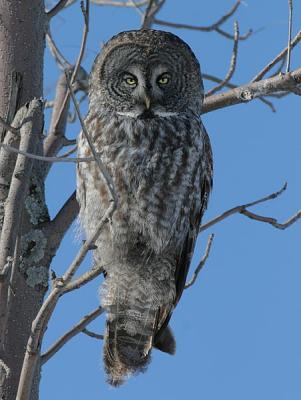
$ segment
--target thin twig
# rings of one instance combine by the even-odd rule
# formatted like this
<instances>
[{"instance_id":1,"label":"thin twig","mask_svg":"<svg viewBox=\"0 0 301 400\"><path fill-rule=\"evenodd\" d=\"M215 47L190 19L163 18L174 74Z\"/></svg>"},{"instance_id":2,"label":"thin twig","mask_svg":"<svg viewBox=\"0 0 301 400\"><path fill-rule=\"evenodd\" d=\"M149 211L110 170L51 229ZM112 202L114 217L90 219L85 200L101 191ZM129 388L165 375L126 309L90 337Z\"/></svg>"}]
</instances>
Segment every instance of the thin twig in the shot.
<instances>
[{"instance_id":1,"label":"thin twig","mask_svg":"<svg viewBox=\"0 0 301 400\"><path fill-rule=\"evenodd\" d=\"M148 5L148 0L140 1L136 3L135 1L135 3L132 1L128 1L122 2L124 1L106 0L91 0L91 2L97 5L111 6L122 7L141 7L146 5L147 3Z\"/></svg>"},{"instance_id":2,"label":"thin twig","mask_svg":"<svg viewBox=\"0 0 301 400\"><path fill-rule=\"evenodd\" d=\"M47 43L50 51L54 58L56 62L60 67L63 70L68 68L72 68L72 66L68 61L63 55L60 51L55 42L52 36L50 29L50 27L49 26L46 35Z\"/></svg>"},{"instance_id":3,"label":"thin twig","mask_svg":"<svg viewBox=\"0 0 301 400\"><path fill-rule=\"evenodd\" d=\"M235 71L237 59L238 49L238 48L239 26L237 21L235 21L234 26L234 41L231 59L229 68L227 73L224 79L216 86L209 90L206 94L206 96L209 96L215 93L223 88L231 79Z\"/></svg>"},{"instance_id":4,"label":"thin twig","mask_svg":"<svg viewBox=\"0 0 301 400\"><path fill-rule=\"evenodd\" d=\"M258 97L258 101L259 100L268 106L271 110L271 111L275 113L276 111L276 109L273 103L269 100L268 100L264 97Z\"/></svg>"},{"instance_id":5,"label":"thin twig","mask_svg":"<svg viewBox=\"0 0 301 400\"><path fill-rule=\"evenodd\" d=\"M206 248L205 253L194 272L192 277L190 281L185 284L185 289L186 289L194 284L198 276L198 275L205 264L209 256L210 252L214 237L214 234L211 234L208 239Z\"/></svg>"},{"instance_id":6,"label":"thin twig","mask_svg":"<svg viewBox=\"0 0 301 400\"><path fill-rule=\"evenodd\" d=\"M104 270L104 266L93 266L90 271L88 271L83 274L78 278L70 282L69 284L65 286L64 290L64 294L74 290L78 289L89 282L94 279L101 274L102 274Z\"/></svg>"},{"instance_id":7,"label":"thin twig","mask_svg":"<svg viewBox=\"0 0 301 400\"><path fill-rule=\"evenodd\" d=\"M165 2L165 0L149 0L148 2L148 6L143 16L142 24L141 28L144 29L149 29L155 21L155 16L160 10L163 6Z\"/></svg>"},{"instance_id":8,"label":"thin twig","mask_svg":"<svg viewBox=\"0 0 301 400\"><path fill-rule=\"evenodd\" d=\"M137 3L130 0L123 2L125 1L105 0L90 0L90 2L96 5L105 6L125 7L140 7L145 6L148 2L148 0L139 1L139 3L137 0ZM76 0L69 0L65 7L66 8L70 6L75 3Z\"/></svg>"},{"instance_id":9,"label":"thin twig","mask_svg":"<svg viewBox=\"0 0 301 400\"><path fill-rule=\"evenodd\" d=\"M226 13L215 22L208 26L193 26L185 24L178 24L174 23L155 19L154 23L161 25L171 26L171 27L188 29L201 31L206 32L214 31L215 30L227 21L237 10L241 3L241 0L238 0L228 12Z\"/></svg>"},{"instance_id":10,"label":"thin twig","mask_svg":"<svg viewBox=\"0 0 301 400\"><path fill-rule=\"evenodd\" d=\"M83 162L91 162L95 160L93 157L74 158L68 158L68 156L76 151L77 146L74 148L65 153L60 156L56 157L52 157L42 156L24 151L11 146L6 144L1 144L0 142L0 148L2 147L4 149L9 152L20 154L27 157L28 158L43 161L50 163L75 163L77 164Z\"/></svg>"},{"instance_id":11,"label":"thin twig","mask_svg":"<svg viewBox=\"0 0 301 400\"><path fill-rule=\"evenodd\" d=\"M84 54L86 46L87 38L89 30L89 0L86 0L85 7L84 6L82 1L81 4L81 8L83 13L84 19L84 26L81 44L79 53L70 81L71 85L75 82ZM57 119L56 123L54 123L54 131L56 131L56 128L59 124L62 113L63 114L69 99L70 95L70 91L68 92L67 92L59 113Z\"/></svg>"},{"instance_id":12,"label":"thin twig","mask_svg":"<svg viewBox=\"0 0 301 400\"><path fill-rule=\"evenodd\" d=\"M271 225L275 228L277 229L284 230L290 226L294 223L299 219L301 218L301 209L286 221L283 223L279 223L276 218L262 216L251 212L247 210L242 210L240 213L246 216L251 219L270 224Z\"/></svg>"},{"instance_id":13,"label":"thin twig","mask_svg":"<svg viewBox=\"0 0 301 400\"><path fill-rule=\"evenodd\" d=\"M287 61L286 72L287 74L290 70L291 54L291 44L292 28L292 24L293 6L293 2L292 0L288 0L289 15L288 32L288 37L287 56Z\"/></svg>"},{"instance_id":14,"label":"thin twig","mask_svg":"<svg viewBox=\"0 0 301 400\"><path fill-rule=\"evenodd\" d=\"M271 61L254 77L251 82L256 82L262 79L267 72L271 70L273 66L277 64L280 61L287 55L288 51L288 47L286 47ZM300 42L301 38L301 30L300 30L291 42L291 50Z\"/></svg>"},{"instance_id":15,"label":"thin twig","mask_svg":"<svg viewBox=\"0 0 301 400\"><path fill-rule=\"evenodd\" d=\"M208 80L216 83L220 83L224 81L224 79L219 78L210 74L202 73L202 77L204 80ZM224 85L224 86L232 89L238 87L238 85L230 83L231 82L226 82Z\"/></svg>"},{"instance_id":16,"label":"thin twig","mask_svg":"<svg viewBox=\"0 0 301 400\"><path fill-rule=\"evenodd\" d=\"M82 332L85 327L103 313L102 307L98 307L90 313L83 317L80 322L67 332L54 343L41 357L41 363L42 365L55 355L63 346L75 336L79 333Z\"/></svg>"},{"instance_id":17,"label":"thin twig","mask_svg":"<svg viewBox=\"0 0 301 400\"><path fill-rule=\"evenodd\" d=\"M111 177L110 176L101 160L100 156L98 155L85 125L82 117L80 111L79 107L71 86L71 82L70 82L68 77L66 74L66 79L70 94L72 99L79 119L82 129L82 131L88 143L94 158L94 159L98 166L100 172L103 179L107 182L109 190L110 200L115 202L117 201L117 197L115 191L113 182Z\"/></svg>"},{"instance_id":18,"label":"thin twig","mask_svg":"<svg viewBox=\"0 0 301 400\"><path fill-rule=\"evenodd\" d=\"M286 182L280 190L269 195L249 203L248 203L234 207L224 212L220 215L214 218L206 223L202 224L199 229L199 233L202 232L210 227L234 214L239 213L248 208L256 205L276 198L282 194L287 188L287 184Z\"/></svg>"},{"instance_id":19,"label":"thin twig","mask_svg":"<svg viewBox=\"0 0 301 400\"><path fill-rule=\"evenodd\" d=\"M249 208L259 204L267 201L272 200L280 196L287 188L287 183L285 183L283 187L278 191L273 193L258 200L245 204L234 207L224 212L220 215L207 222L200 226L199 233L204 231L232 215L239 213L248 216L249 218L256 219L259 221L268 223L279 229L285 229L301 218L301 210L299 211L292 217L282 224L277 222L276 218L264 217L254 214L247 210Z\"/></svg>"},{"instance_id":20,"label":"thin twig","mask_svg":"<svg viewBox=\"0 0 301 400\"><path fill-rule=\"evenodd\" d=\"M63 8L64 10L66 3L69 1L67 0L59 0L59 1L51 10L46 13L46 15L48 19L49 20L59 13Z\"/></svg>"},{"instance_id":21,"label":"thin twig","mask_svg":"<svg viewBox=\"0 0 301 400\"><path fill-rule=\"evenodd\" d=\"M153 21L154 24L166 26L174 28L183 29L194 30L204 32L210 32L215 31L226 38L234 40L235 36L232 35L219 28L223 24L234 14L241 3L241 0L238 0L234 5L229 11L229 12L223 15L219 20L212 24L208 26L196 26L187 24L170 22L154 18ZM251 28L246 34L242 35L238 35L237 40L244 40L248 38L252 33Z\"/></svg>"},{"instance_id":22,"label":"thin twig","mask_svg":"<svg viewBox=\"0 0 301 400\"><path fill-rule=\"evenodd\" d=\"M92 331L85 328L82 331L82 333L86 334L88 336L99 340L103 340L104 338L104 336L100 334L98 334Z\"/></svg>"},{"instance_id":23,"label":"thin twig","mask_svg":"<svg viewBox=\"0 0 301 400\"><path fill-rule=\"evenodd\" d=\"M224 31L220 28L216 28L215 31L226 38L232 40L234 39L234 37L233 35L228 33L229 32ZM247 39L252 35L253 31L254 30L250 29L243 35L240 35L238 38L238 40L242 41Z\"/></svg>"}]
</instances>

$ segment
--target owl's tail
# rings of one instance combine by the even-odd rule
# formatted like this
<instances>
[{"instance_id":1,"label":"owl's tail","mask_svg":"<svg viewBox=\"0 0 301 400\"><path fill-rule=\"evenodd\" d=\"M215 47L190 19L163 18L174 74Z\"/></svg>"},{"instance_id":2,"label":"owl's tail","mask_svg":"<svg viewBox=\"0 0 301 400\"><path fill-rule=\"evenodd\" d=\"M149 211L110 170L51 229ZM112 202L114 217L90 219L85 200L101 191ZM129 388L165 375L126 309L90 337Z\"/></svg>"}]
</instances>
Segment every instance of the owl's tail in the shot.
<instances>
[{"instance_id":1,"label":"owl's tail","mask_svg":"<svg viewBox=\"0 0 301 400\"><path fill-rule=\"evenodd\" d=\"M153 346L164 352L171 354L175 354L175 340L169 327L166 327L159 335L155 335L158 319L158 309L152 309L144 310L137 307L128 308L124 303L113 307L111 306L107 316L105 341L104 344L104 362L109 384L113 386L120 386L130 375L145 371L150 360L151 349Z\"/></svg>"},{"instance_id":2,"label":"owl's tail","mask_svg":"<svg viewBox=\"0 0 301 400\"><path fill-rule=\"evenodd\" d=\"M104 358L105 368L108 378L108 382L115 387L121 385L128 376L140 372L144 372L150 360L150 353L153 343L153 339L156 323L156 310L150 309L146 312L137 308L129 308L124 304L118 304L113 312L110 310L107 317L107 323L104 347Z\"/></svg>"}]
</instances>

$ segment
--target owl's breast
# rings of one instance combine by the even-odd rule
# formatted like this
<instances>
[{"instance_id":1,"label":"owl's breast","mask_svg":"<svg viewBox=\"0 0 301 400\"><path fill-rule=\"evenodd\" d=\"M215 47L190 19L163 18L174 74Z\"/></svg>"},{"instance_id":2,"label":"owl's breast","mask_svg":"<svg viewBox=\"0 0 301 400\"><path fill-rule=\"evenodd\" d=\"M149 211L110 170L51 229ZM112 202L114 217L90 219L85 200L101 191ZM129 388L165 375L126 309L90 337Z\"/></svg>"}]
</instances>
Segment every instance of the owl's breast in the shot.
<instances>
[{"instance_id":1,"label":"owl's breast","mask_svg":"<svg viewBox=\"0 0 301 400\"><path fill-rule=\"evenodd\" d=\"M153 250L158 253L167 246L175 246L185 238L193 214L197 213L201 204L200 183L202 172L201 164L203 148L198 121L174 117L153 119L149 121L129 121L129 119L114 124L108 123L106 128L102 127L102 134L97 136L94 142L102 160L113 180L118 198L118 206L113 216L113 223L111 228L112 238L119 242L135 241L137 237L148 243ZM79 175L83 175L87 189L86 204L86 211L91 222L99 214L103 214L108 202L105 185L101 179L97 179L97 167L94 163L79 167Z\"/></svg>"},{"instance_id":2,"label":"owl's breast","mask_svg":"<svg viewBox=\"0 0 301 400\"><path fill-rule=\"evenodd\" d=\"M192 208L200 207L200 156L202 149L199 137L192 132L192 126L185 121L175 123L150 124L146 132L145 126L140 132L133 132L136 141L127 140L121 145L114 144L110 149L115 148L115 152L109 163L121 202L120 206L126 211L130 230L134 230L138 235L142 235L152 246L155 251L159 252L168 245L175 245L185 237L189 226L189 220ZM127 205L122 205L124 200Z\"/></svg>"}]
</instances>

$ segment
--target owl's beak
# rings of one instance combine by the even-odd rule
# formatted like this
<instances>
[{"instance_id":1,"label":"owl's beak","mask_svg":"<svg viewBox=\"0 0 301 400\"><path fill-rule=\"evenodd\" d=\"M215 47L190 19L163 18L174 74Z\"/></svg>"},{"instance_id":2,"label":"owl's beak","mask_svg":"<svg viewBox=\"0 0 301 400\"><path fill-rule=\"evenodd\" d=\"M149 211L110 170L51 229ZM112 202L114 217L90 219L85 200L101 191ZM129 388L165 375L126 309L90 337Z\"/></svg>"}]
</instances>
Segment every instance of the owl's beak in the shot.
<instances>
[{"instance_id":1,"label":"owl's beak","mask_svg":"<svg viewBox=\"0 0 301 400\"><path fill-rule=\"evenodd\" d=\"M143 98L146 108L146 110L149 110L151 105L151 101L149 96L146 94L144 96L144 100Z\"/></svg>"}]
</instances>

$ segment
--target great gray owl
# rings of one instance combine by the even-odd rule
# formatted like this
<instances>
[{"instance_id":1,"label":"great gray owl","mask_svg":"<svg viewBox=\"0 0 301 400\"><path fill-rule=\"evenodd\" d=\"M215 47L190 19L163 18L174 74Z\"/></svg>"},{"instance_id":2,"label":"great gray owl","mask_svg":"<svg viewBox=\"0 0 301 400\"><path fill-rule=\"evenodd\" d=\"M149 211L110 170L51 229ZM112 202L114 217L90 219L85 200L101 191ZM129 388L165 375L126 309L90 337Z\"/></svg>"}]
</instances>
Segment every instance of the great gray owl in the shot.
<instances>
[{"instance_id":1,"label":"great gray owl","mask_svg":"<svg viewBox=\"0 0 301 400\"><path fill-rule=\"evenodd\" d=\"M96 243L97 248L94 252L94 262L105 267L105 280L101 290L101 302L107 313L106 331L104 346L104 361L109 383L116 386L122 383L129 375L144 370L149 360L152 346L171 354L175 353L175 341L168 325L172 313L182 294L202 215L206 207L212 183L212 156L209 138L200 120L203 98L203 85L198 61L189 46L179 38L171 33L154 30L125 31L115 36L105 45L95 61L90 77L89 110L85 124L95 147L113 180L118 198L117 208L112 218L102 231ZM109 204L108 191L95 162L78 164L77 177L77 196L80 206L80 219L88 237L93 232L97 222L103 215ZM92 154L85 138L81 133L78 143L78 153L80 157L88 157Z\"/></svg>"}]
</instances>

